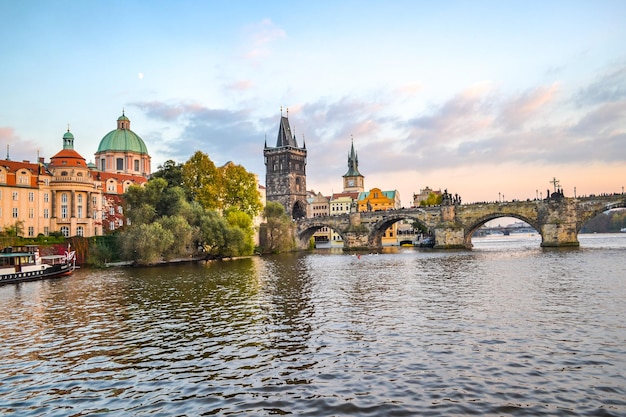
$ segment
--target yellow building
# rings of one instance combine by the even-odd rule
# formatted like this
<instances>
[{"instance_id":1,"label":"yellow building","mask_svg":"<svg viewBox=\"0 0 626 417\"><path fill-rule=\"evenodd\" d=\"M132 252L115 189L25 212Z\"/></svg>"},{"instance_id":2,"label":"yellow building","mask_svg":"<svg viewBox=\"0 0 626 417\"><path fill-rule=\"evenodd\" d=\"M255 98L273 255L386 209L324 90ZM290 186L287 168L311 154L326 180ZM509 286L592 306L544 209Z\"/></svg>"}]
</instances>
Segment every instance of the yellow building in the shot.
<instances>
[{"instance_id":1,"label":"yellow building","mask_svg":"<svg viewBox=\"0 0 626 417\"><path fill-rule=\"evenodd\" d=\"M358 211L361 212L372 211L391 210L401 208L401 204L399 192L397 190L389 191L383 191L379 188L373 188L368 192L360 192L358 198ZM397 223L395 223L386 230L384 235L382 238L382 246L398 245L397 232Z\"/></svg>"}]
</instances>

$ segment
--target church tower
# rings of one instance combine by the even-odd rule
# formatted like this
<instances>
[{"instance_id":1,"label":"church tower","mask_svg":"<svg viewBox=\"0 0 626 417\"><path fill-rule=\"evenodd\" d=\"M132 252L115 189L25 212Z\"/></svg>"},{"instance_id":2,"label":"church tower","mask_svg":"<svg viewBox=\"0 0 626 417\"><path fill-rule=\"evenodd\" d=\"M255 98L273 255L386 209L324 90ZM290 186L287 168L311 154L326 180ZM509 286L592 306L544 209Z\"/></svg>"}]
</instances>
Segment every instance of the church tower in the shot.
<instances>
[{"instance_id":1,"label":"church tower","mask_svg":"<svg viewBox=\"0 0 626 417\"><path fill-rule=\"evenodd\" d=\"M285 207L286 213L295 219L306 217L306 163L307 151L304 142L302 148L298 147L297 140L290 127L288 117L283 116L281 111L281 116L276 147L268 147L266 140L264 150L264 156L266 168L266 201L279 202Z\"/></svg>"},{"instance_id":2,"label":"church tower","mask_svg":"<svg viewBox=\"0 0 626 417\"><path fill-rule=\"evenodd\" d=\"M347 173L343 175L343 184L344 192L364 192L364 176L359 172L358 167L358 157L354 149L353 139L352 141L351 150L348 156L348 169Z\"/></svg>"}]
</instances>

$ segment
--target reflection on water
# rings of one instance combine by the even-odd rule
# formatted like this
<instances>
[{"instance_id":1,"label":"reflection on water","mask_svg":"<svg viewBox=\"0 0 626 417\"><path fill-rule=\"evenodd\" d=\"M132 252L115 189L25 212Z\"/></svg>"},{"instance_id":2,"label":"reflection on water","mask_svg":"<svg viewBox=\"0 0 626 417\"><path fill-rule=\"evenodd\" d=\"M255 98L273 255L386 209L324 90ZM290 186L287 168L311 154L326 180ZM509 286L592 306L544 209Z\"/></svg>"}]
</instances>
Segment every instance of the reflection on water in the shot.
<instances>
[{"instance_id":1,"label":"reflection on water","mask_svg":"<svg viewBox=\"0 0 626 417\"><path fill-rule=\"evenodd\" d=\"M42 416L112 415L349 415L366 416L395 415L624 415L626 411L626 336L624 299L626 295L626 235L580 235L581 249L541 249L537 235L474 239L473 251L441 251L391 248L380 254L353 255L325 251L172 267L96 271L82 270L67 278L0 287L0 414Z\"/></svg>"}]
</instances>

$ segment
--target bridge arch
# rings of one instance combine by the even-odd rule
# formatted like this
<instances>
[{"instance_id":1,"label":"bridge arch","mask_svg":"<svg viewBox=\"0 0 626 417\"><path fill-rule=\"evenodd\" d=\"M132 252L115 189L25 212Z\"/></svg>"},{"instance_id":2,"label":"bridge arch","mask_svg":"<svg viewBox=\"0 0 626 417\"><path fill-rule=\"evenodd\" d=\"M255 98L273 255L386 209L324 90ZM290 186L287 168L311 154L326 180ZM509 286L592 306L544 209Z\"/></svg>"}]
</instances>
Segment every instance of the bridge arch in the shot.
<instances>
[{"instance_id":1,"label":"bridge arch","mask_svg":"<svg viewBox=\"0 0 626 417\"><path fill-rule=\"evenodd\" d=\"M504 213L494 212L483 216L477 219L466 228L464 238L464 243L467 248L471 248L473 246L471 240L474 233L482 226L489 221L500 218L507 217L515 218L524 221L537 231L541 236L541 227L537 224L536 219L532 219L520 214L512 213Z\"/></svg>"},{"instance_id":2,"label":"bridge arch","mask_svg":"<svg viewBox=\"0 0 626 417\"><path fill-rule=\"evenodd\" d=\"M382 238L384 235L386 230L393 225L393 224L403 220L409 220L417 222L421 230L426 230L428 234L432 234L434 231L430 228L426 222L427 213L423 210L419 209L409 213L405 211L391 212L393 211L387 211L384 219L371 225L371 230L368 236L368 242L369 246L378 248L382 247Z\"/></svg>"},{"instance_id":3,"label":"bridge arch","mask_svg":"<svg viewBox=\"0 0 626 417\"><path fill-rule=\"evenodd\" d=\"M301 242L301 245L307 245L310 240L317 231L325 227L331 229L335 232L340 235L341 239L345 242L346 241L346 237L340 229L329 223L320 221L321 222L312 222L307 224L307 227L299 231L297 235L298 240Z\"/></svg>"},{"instance_id":4,"label":"bridge arch","mask_svg":"<svg viewBox=\"0 0 626 417\"><path fill-rule=\"evenodd\" d=\"M577 228L576 232L579 233L580 231L587 222L593 218L601 214L614 209L618 209L622 208L626 209L626 199L622 196L621 200L614 201L603 204L593 209L589 209L580 215L580 219L577 224Z\"/></svg>"}]
</instances>

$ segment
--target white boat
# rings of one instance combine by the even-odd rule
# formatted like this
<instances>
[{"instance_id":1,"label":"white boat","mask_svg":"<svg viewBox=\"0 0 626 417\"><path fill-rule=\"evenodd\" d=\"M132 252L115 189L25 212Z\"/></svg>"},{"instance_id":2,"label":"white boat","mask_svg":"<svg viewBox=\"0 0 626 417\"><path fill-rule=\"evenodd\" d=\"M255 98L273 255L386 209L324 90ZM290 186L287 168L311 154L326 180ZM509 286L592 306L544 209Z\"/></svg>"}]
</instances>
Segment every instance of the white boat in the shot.
<instances>
[{"instance_id":1,"label":"white boat","mask_svg":"<svg viewBox=\"0 0 626 417\"><path fill-rule=\"evenodd\" d=\"M621 227L620 232L626 233L626 228L622 228Z\"/></svg>"},{"instance_id":2,"label":"white boat","mask_svg":"<svg viewBox=\"0 0 626 417\"><path fill-rule=\"evenodd\" d=\"M0 253L0 284L14 283L69 275L76 269L76 256L75 251L71 251L69 246L64 255L60 255L40 256L38 246L34 245L25 245L27 246L6 247Z\"/></svg>"}]
</instances>

